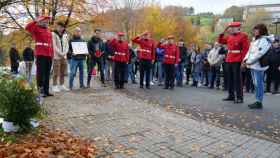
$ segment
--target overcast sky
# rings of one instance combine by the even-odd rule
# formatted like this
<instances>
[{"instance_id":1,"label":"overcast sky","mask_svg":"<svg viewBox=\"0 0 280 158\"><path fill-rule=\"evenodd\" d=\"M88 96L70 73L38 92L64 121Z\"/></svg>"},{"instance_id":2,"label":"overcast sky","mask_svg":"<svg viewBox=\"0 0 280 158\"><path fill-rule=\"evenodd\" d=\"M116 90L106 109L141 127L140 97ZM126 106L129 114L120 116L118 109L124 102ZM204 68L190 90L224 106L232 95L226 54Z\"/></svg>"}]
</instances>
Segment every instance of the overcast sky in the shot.
<instances>
[{"instance_id":1,"label":"overcast sky","mask_svg":"<svg viewBox=\"0 0 280 158\"><path fill-rule=\"evenodd\" d=\"M162 5L171 5L188 6L192 6L195 8L195 12L197 13L202 12L213 12L217 14L218 13L223 13L224 10L229 7L233 5L243 6L246 5L261 4L265 4L280 3L280 1L278 0L158 0L160 1Z\"/></svg>"}]
</instances>

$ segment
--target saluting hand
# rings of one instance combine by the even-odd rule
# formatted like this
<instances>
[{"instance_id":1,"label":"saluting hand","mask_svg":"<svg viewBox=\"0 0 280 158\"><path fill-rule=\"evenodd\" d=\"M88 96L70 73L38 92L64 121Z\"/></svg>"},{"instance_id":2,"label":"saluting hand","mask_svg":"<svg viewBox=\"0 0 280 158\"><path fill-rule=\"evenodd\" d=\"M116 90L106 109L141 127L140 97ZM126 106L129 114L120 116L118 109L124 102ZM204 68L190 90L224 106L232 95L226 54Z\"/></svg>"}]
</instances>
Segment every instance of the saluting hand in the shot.
<instances>
[{"instance_id":1,"label":"saluting hand","mask_svg":"<svg viewBox=\"0 0 280 158\"><path fill-rule=\"evenodd\" d=\"M227 32L230 27L228 26L227 26L224 31L223 34L227 33Z\"/></svg>"}]
</instances>

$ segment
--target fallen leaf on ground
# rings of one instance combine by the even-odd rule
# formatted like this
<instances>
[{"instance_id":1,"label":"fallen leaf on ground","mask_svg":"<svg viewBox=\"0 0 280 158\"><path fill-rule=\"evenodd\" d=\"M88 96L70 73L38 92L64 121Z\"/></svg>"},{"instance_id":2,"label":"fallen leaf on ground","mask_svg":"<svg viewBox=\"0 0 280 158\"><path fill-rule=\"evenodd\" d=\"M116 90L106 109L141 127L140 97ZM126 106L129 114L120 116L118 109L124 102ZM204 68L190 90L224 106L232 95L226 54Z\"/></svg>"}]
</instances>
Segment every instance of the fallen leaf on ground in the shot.
<instances>
[{"instance_id":1,"label":"fallen leaf on ground","mask_svg":"<svg viewBox=\"0 0 280 158\"><path fill-rule=\"evenodd\" d=\"M44 127L40 127L39 132L37 133L31 133L23 135L19 135L16 142L10 143L12 142L5 143L7 142L0 142L0 158L11 157L28 158L32 157L33 158L58 158L56 157L62 158L66 157L85 158L90 158L96 156L96 148L93 142L90 142L77 137L75 137L67 133L60 131L55 130L55 131L50 130Z\"/></svg>"}]
</instances>

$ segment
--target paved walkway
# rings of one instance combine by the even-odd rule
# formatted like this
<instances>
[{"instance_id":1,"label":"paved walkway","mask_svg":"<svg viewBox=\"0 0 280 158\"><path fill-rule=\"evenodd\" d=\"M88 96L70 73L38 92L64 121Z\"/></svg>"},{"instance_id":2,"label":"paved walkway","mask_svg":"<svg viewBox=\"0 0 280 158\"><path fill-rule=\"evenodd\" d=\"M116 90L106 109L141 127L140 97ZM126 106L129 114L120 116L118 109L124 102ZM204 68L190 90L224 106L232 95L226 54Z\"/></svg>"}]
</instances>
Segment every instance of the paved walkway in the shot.
<instances>
[{"instance_id":1,"label":"paved walkway","mask_svg":"<svg viewBox=\"0 0 280 158\"><path fill-rule=\"evenodd\" d=\"M157 105L153 105L146 100L137 100L128 96L124 92L99 87L94 89L89 89L59 94L52 98L46 100L49 117L47 124L55 128L64 129L69 130L75 134L95 140L100 151L98 157L106 157L106 156L118 158L126 157L141 158L186 158L190 157L199 158L214 157L239 158L280 158L280 145L275 143L260 139L217 127L188 118L187 116L172 112Z\"/></svg>"},{"instance_id":2,"label":"paved walkway","mask_svg":"<svg viewBox=\"0 0 280 158\"><path fill-rule=\"evenodd\" d=\"M271 140L275 142L280 143L280 101L279 96L275 95L265 95L264 100L264 108L261 110L253 110L249 109L247 105L254 102L255 100L254 94L250 93L244 93L244 104L233 104L233 102L225 102L221 99L227 96L227 92L220 90L214 90L206 88L194 88L189 86L185 86L181 88L176 87L174 91L167 90L163 90L162 87L157 86L153 86L151 90L141 90L138 85L129 85L128 87L127 94L130 96L135 96L147 99L160 105L164 107L171 105L173 110L175 111L179 109L190 115L194 118L200 120L206 121L220 126L239 129L252 135L262 136L264 138Z\"/></svg>"}]
</instances>

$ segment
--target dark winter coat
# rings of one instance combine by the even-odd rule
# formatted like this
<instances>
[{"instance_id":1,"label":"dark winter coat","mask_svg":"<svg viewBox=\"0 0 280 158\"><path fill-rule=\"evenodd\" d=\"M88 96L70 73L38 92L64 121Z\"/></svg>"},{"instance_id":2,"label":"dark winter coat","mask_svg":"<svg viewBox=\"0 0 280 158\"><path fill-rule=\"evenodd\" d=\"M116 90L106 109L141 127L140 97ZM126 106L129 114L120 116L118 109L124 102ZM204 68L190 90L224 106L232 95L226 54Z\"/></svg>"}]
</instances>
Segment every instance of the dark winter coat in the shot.
<instances>
[{"instance_id":1,"label":"dark winter coat","mask_svg":"<svg viewBox=\"0 0 280 158\"><path fill-rule=\"evenodd\" d=\"M34 61L34 53L32 48L28 47L26 47L23 52L23 60L27 62L31 62Z\"/></svg>"},{"instance_id":2,"label":"dark winter coat","mask_svg":"<svg viewBox=\"0 0 280 158\"><path fill-rule=\"evenodd\" d=\"M10 57L11 66L18 66L19 65L20 57L17 49L13 48L11 48L9 53Z\"/></svg>"},{"instance_id":3,"label":"dark winter coat","mask_svg":"<svg viewBox=\"0 0 280 158\"><path fill-rule=\"evenodd\" d=\"M95 36L93 36L90 40L89 42L88 40L88 46L89 52L91 59L98 58L102 58L104 55L105 49L105 45L103 41L101 41L103 40ZM95 52L99 49L103 54L100 56Z\"/></svg>"}]
</instances>

